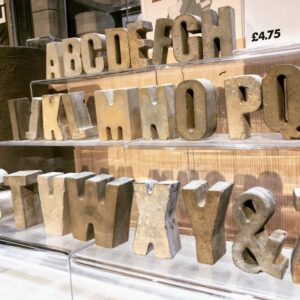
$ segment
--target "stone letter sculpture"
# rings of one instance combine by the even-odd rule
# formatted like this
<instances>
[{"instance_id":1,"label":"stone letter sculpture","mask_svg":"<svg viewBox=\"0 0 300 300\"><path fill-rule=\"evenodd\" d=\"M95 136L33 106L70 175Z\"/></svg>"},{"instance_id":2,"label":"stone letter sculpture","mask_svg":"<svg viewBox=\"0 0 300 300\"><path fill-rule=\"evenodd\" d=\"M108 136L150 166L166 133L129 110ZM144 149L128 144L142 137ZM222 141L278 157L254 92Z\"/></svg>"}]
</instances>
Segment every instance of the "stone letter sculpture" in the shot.
<instances>
[{"instance_id":1,"label":"stone letter sculpture","mask_svg":"<svg viewBox=\"0 0 300 300\"><path fill-rule=\"evenodd\" d=\"M138 89L134 88L128 88L130 89L110 90L101 90L95 92L95 103L99 137L100 140L129 140L141 138L142 136L140 113L138 98Z\"/></svg>"},{"instance_id":2,"label":"stone letter sculpture","mask_svg":"<svg viewBox=\"0 0 300 300\"><path fill-rule=\"evenodd\" d=\"M269 129L276 132L280 132L285 139L300 139L300 101L299 103L300 93L299 85L300 79L300 68L292 65L276 65L269 70L265 75L263 79L263 98L264 118L265 122Z\"/></svg>"},{"instance_id":3,"label":"stone letter sculpture","mask_svg":"<svg viewBox=\"0 0 300 300\"><path fill-rule=\"evenodd\" d=\"M133 178L123 177L115 180L111 175L99 175L92 177L94 173L84 172L75 175L67 179L71 212L72 230L74 238L85 241L95 237L96 245L108 248L113 248L127 241L129 234L130 217L133 194Z\"/></svg>"},{"instance_id":4,"label":"stone letter sculpture","mask_svg":"<svg viewBox=\"0 0 300 300\"><path fill-rule=\"evenodd\" d=\"M176 124L179 135L186 140L198 140L212 135L217 127L217 115L216 92L214 85L209 80L203 79L197 79L195 80L187 80L180 83L176 89Z\"/></svg>"},{"instance_id":5,"label":"stone letter sculpture","mask_svg":"<svg viewBox=\"0 0 300 300\"><path fill-rule=\"evenodd\" d=\"M225 94L226 102L227 118L227 122L229 134L229 139L245 139L250 137L251 126L250 123L250 113L254 112L260 109L262 102L262 95L261 84L262 80L260 76L254 75L246 75L230 78L225 81Z\"/></svg>"},{"instance_id":6,"label":"stone letter sculpture","mask_svg":"<svg viewBox=\"0 0 300 300\"><path fill-rule=\"evenodd\" d=\"M108 56L108 67L110 71L117 71L128 70L131 66L129 43L127 29L123 28L114 28L105 30L106 40L106 44Z\"/></svg>"},{"instance_id":7,"label":"stone letter sculpture","mask_svg":"<svg viewBox=\"0 0 300 300\"><path fill-rule=\"evenodd\" d=\"M44 137L47 140L66 140L71 138L71 134L64 107L62 98L64 94L55 94L51 95L43 95L42 99L43 121Z\"/></svg>"},{"instance_id":8,"label":"stone letter sculpture","mask_svg":"<svg viewBox=\"0 0 300 300\"><path fill-rule=\"evenodd\" d=\"M42 103L42 97L36 97L32 99L31 106L31 112L29 122L29 129L27 133L26 134L26 138L30 140L36 140L43 139L44 137L43 124Z\"/></svg>"},{"instance_id":9,"label":"stone letter sculpture","mask_svg":"<svg viewBox=\"0 0 300 300\"><path fill-rule=\"evenodd\" d=\"M38 191L37 178L42 172L38 170L32 171L21 171L17 172L4 176L4 185L10 186L12 197L16 227L18 229L25 229L35 225L43 222L43 219Z\"/></svg>"},{"instance_id":10,"label":"stone letter sculpture","mask_svg":"<svg viewBox=\"0 0 300 300\"><path fill-rule=\"evenodd\" d=\"M174 85L166 85L162 86L154 86L138 89L139 98L139 102L141 115L142 133L144 139L163 139L161 140L171 139L175 138L175 89Z\"/></svg>"},{"instance_id":11,"label":"stone letter sculpture","mask_svg":"<svg viewBox=\"0 0 300 300\"><path fill-rule=\"evenodd\" d=\"M148 56L148 50L153 47L153 41L149 39L146 39L146 33L152 31L152 23L145 21L137 21L139 22L129 23L128 26L128 34L130 49L131 62L132 68L141 68L146 67L150 65L151 61Z\"/></svg>"},{"instance_id":12,"label":"stone letter sculpture","mask_svg":"<svg viewBox=\"0 0 300 300\"><path fill-rule=\"evenodd\" d=\"M84 102L84 92L75 92L73 93L65 94L62 96L64 108L70 131L71 137L75 140L79 139L83 139L97 135L97 127L92 125L88 109Z\"/></svg>"},{"instance_id":13,"label":"stone letter sculpture","mask_svg":"<svg viewBox=\"0 0 300 300\"><path fill-rule=\"evenodd\" d=\"M201 59L203 57L202 50L202 37L198 36L190 36L189 38L189 33L201 33L201 21L200 17L189 14L185 14L183 15L179 15L174 21L172 29L173 43L173 50L175 59L179 62L185 62L197 60Z\"/></svg>"},{"instance_id":14,"label":"stone letter sculpture","mask_svg":"<svg viewBox=\"0 0 300 300\"><path fill-rule=\"evenodd\" d=\"M39 175L37 179L38 181L38 186L41 204L44 220L46 233L50 234L59 235L64 235L68 234L72 232L71 228L71 224L69 202L67 188L66 179L75 173L69 173L65 174L57 172L52 172L47 174Z\"/></svg>"},{"instance_id":15,"label":"stone letter sculpture","mask_svg":"<svg viewBox=\"0 0 300 300\"><path fill-rule=\"evenodd\" d=\"M172 19L165 18L161 18L156 20L155 30L154 37L153 56L152 60L155 65L160 64L166 64L167 62L168 50L172 45L172 39L170 36L172 28L173 23Z\"/></svg>"},{"instance_id":16,"label":"stone letter sculpture","mask_svg":"<svg viewBox=\"0 0 300 300\"><path fill-rule=\"evenodd\" d=\"M149 180L144 182L136 182L134 185L134 192L137 203L138 211L138 219L136 231L133 244L133 253L140 255L147 255L154 247L154 256L161 258L172 258L181 248L181 244L176 219L176 209L177 197L180 183L176 181L170 181L158 182Z\"/></svg>"},{"instance_id":17,"label":"stone letter sculpture","mask_svg":"<svg viewBox=\"0 0 300 300\"><path fill-rule=\"evenodd\" d=\"M82 72L81 48L81 39L79 38L66 38L68 39L63 39L62 43L63 45L63 54L64 72L64 76L67 77L71 77L80 76Z\"/></svg>"},{"instance_id":18,"label":"stone letter sculpture","mask_svg":"<svg viewBox=\"0 0 300 300\"><path fill-rule=\"evenodd\" d=\"M224 226L227 209L233 187L233 184L228 182L218 182L209 189L206 181L198 181L196 180L191 182L183 188L182 192L185 205L192 224L193 232L196 238L197 258L199 263L210 264L214 264L226 253L226 244Z\"/></svg>"},{"instance_id":19,"label":"stone letter sculpture","mask_svg":"<svg viewBox=\"0 0 300 300\"><path fill-rule=\"evenodd\" d=\"M61 42L51 42L46 45L46 78L49 79L61 78L64 77L63 62L63 47Z\"/></svg>"},{"instance_id":20,"label":"stone letter sculpture","mask_svg":"<svg viewBox=\"0 0 300 300\"><path fill-rule=\"evenodd\" d=\"M236 42L235 19L235 12L232 7L226 6L228 7L222 7L218 9L218 14L213 10L209 9L202 12L202 33L203 45L203 55L204 59L217 57L222 56L230 56L236 48Z\"/></svg>"},{"instance_id":21,"label":"stone letter sculpture","mask_svg":"<svg viewBox=\"0 0 300 300\"><path fill-rule=\"evenodd\" d=\"M275 230L269 237L264 228L265 225L272 216L275 210L275 200L273 194L267 189L260 187L254 187L243 193L239 196L233 207L233 217L240 231L237 235L233 243L232 251L233 261L236 266L242 270L249 273L257 273L263 271L278 279L282 279L288 266L289 260L281 254L282 247L286 239L287 233L281 230Z\"/></svg>"},{"instance_id":22,"label":"stone letter sculpture","mask_svg":"<svg viewBox=\"0 0 300 300\"><path fill-rule=\"evenodd\" d=\"M28 98L21 98L17 99L12 99L8 100L8 105L11 124L13 136L14 141L15 140L25 140L26 138L26 133L28 129L29 124L30 112L30 103Z\"/></svg>"},{"instance_id":23,"label":"stone letter sculpture","mask_svg":"<svg viewBox=\"0 0 300 300\"><path fill-rule=\"evenodd\" d=\"M81 43L82 65L83 69L86 74L93 74L102 72L106 69L107 65L106 46L105 35L96 33L89 33L81 36Z\"/></svg>"}]
</instances>

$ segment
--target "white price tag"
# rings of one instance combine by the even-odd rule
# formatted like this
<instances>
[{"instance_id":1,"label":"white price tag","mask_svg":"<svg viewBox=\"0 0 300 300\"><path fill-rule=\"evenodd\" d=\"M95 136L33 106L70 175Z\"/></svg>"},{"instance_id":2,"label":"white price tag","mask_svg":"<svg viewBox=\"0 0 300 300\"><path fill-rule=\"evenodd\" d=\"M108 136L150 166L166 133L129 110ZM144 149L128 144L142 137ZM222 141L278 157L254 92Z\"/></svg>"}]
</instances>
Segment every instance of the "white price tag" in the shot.
<instances>
[{"instance_id":1,"label":"white price tag","mask_svg":"<svg viewBox=\"0 0 300 300\"><path fill-rule=\"evenodd\" d=\"M299 14L300 10L300 0L244 0L245 10L245 31L246 47L251 48L283 44L291 44L300 42L300 18Z\"/></svg>"}]
</instances>

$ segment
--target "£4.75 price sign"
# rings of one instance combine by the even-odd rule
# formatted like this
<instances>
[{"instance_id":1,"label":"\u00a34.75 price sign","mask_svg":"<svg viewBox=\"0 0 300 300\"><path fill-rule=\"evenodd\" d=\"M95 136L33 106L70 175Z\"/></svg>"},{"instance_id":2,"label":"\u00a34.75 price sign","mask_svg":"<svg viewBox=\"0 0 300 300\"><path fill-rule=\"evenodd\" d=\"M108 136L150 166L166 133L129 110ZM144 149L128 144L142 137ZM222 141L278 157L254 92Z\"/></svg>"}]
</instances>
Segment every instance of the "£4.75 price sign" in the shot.
<instances>
[{"instance_id":1,"label":"\u00a34.75 price sign","mask_svg":"<svg viewBox=\"0 0 300 300\"><path fill-rule=\"evenodd\" d=\"M277 39L281 37L281 30L279 29L273 29L271 30L259 32L254 32L252 35L252 42L257 42L261 40L262 41L273 39Z\"/></svg>"},{"instance_id":2,"label":"\u00a34.75 price sign","mask_svg":"<svg viewBox=\"0 0 300 300\"><path fill-rule=\"evenodd\" d=\"M274 45L287 44L300 43L300 19L297 14L300 10L300 0L294 0L244 0L245 14L245 32L246 46L247 48L262 47L264 46L269 47Z\"/></svg>"}]
</instances>

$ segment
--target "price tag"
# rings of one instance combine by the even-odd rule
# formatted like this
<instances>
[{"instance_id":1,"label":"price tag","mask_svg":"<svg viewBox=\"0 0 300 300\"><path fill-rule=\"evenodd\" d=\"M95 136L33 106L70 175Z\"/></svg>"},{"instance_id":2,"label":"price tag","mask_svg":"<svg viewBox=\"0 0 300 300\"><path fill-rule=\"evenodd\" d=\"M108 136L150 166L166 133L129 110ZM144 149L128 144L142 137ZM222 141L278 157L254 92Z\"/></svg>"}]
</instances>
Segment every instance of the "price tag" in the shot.
<instances>
[{"instance_id":1,"label":"price tag","mask_svg":"<svg viewBox=\"0 0 300 300\"><path fill-rule=\"evenodd\" d=\"M300 17L299 13L300 9L300 0L244 0L245 12L245 31L246 47L251 48L284 44L289 44L300 43Z\"/></svg>"}]
</instances>

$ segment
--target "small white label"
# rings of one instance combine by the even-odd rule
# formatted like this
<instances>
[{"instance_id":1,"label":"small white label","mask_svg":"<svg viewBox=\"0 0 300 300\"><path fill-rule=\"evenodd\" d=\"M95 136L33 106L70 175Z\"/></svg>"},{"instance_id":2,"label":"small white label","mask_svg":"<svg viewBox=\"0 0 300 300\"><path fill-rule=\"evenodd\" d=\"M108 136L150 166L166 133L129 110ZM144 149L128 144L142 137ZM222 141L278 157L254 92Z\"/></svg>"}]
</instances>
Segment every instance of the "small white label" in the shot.
<instances>
[{"instance_id":1,"label":"small white label","mask_svg":"<svg viewBox=\"0 0 300 300\"><path fill-rule=\"evenodd\" d=\"M273 45L288 44L300 43L300 18L299 14L300 10L300 0L244 0L245 10L245 32L246 48L264 47L264 46L268 47Z\"/></svg>"}]
</instances>

